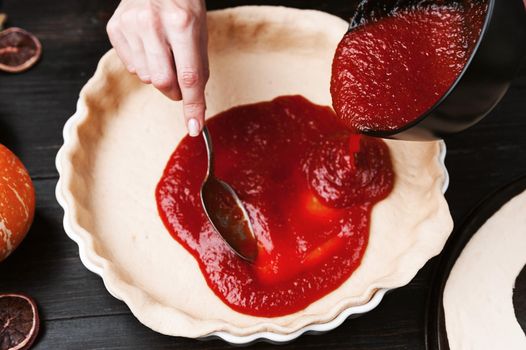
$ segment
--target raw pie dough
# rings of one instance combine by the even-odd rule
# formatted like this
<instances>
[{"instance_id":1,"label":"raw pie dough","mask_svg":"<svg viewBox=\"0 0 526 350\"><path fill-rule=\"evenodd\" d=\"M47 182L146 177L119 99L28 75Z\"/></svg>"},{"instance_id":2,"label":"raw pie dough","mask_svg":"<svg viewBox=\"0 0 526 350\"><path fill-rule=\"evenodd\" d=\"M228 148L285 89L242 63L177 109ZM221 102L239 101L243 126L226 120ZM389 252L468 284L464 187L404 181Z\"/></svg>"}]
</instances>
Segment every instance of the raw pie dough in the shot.
<instances>
[{"instance_id":1,"label":"raw pie dough","mask_svg":"<svg viewBox=\"0 0 526 350\"><path fill-rule=\"evenodd\" d=\"M154 191L169 157L185 133L181 104L170 101L152 87L141 84L137 78L127 73L114 52L110 51L102 59L94 76L82 90L77 113L70 123L70 135L58 158L61 177L58 190L64 199L67 219L81 242L81 251L88 262L99 270L109 291L127 304L140 322L161 333L191 337L205 336L219 330L236 335L248 335L263 331L288 334L310 324L329 322L347 307L366 304L377 289L399 287L407 284L426 261L440 252L452 229L452 221L442 191L446 175L439 159L441 143L389 142L396 174L395 186L391 195L373 209L370 241L361 265L341 287L300 312L282 317L268 319L249 316L235 312L219 300L207 286L195 260L169 234L158 216ZM336 17L320 12L261 6L214 11L209 14L210 60L211 76L206 92L209 117L236 105L270 100L279 95L300 94L317 104L330 105L329 84L332 58L336 45L347 28L347 23Z\"/></svg>"},{"instance_id":2,"label":"raw pie dough","mask_svg":"<svg viewBox=\"0 0 526 350\"><path fill-rule=\"evenodd\" d=\"M511 350L526 350L526 336L516 318L512 298L515 281L526 262L526 191L507 203L484 224L468 243L455 263L445 287L443 301L448 341L451 350L463 350L467 349L486 350L502 349Z\"/></svg>"}]
</instances>

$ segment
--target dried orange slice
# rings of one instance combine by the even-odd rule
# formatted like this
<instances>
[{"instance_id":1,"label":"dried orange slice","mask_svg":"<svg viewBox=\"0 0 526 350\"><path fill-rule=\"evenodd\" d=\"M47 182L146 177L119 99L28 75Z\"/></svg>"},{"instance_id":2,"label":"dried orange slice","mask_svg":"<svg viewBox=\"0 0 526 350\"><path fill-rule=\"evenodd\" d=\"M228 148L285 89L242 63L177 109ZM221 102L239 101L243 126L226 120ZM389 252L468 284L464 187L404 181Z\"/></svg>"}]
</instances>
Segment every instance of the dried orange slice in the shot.
<instances>
[{"instance_id":1,"label":"dried orange slice","mask_svg":"<svg viewBox=\"0 0 526 350\"><path fill-rule=\"evenodd\" d=\"M39 319L38 310L35 302L31 297L21 294L0 294L0 350L24 350L29 349L38 335L39 327Z\"/></svg>"},{"instance_id":2,"label":"dried orange slice","mask_svg":"<svg viewBox=\"0 0 526 350\"><path fill-rule=\"evenodd\" d=\"M0 32L0 70L12 73L16 73L24 71L32 67L40 58L42 49L40 41L32 34L23 29L15 27L11 27Z\"/></svg>"}]
</instances>

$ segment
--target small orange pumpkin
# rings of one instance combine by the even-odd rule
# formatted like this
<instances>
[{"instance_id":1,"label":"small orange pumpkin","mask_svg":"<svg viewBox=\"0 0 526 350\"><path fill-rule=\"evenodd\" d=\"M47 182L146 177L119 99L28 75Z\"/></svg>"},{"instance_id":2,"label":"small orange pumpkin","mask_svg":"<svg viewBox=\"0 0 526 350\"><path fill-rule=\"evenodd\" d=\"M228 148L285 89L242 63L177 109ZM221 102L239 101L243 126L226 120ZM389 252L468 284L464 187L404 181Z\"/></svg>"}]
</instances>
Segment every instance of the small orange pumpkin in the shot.
<instances>
[{"instance_id":1,"label":"small orange pumpkin","mask_svg":"<svg viewBox=\"0 0 526 350\"><path fill-rule=\"evenodd\" d=\"M34 218L35 206L35 191L30 177L27 170L19 159L8 149L4 146L0 144L0 261L4 260L18 246L25 236L29 229Z\"/></svg>"}]
</instances>

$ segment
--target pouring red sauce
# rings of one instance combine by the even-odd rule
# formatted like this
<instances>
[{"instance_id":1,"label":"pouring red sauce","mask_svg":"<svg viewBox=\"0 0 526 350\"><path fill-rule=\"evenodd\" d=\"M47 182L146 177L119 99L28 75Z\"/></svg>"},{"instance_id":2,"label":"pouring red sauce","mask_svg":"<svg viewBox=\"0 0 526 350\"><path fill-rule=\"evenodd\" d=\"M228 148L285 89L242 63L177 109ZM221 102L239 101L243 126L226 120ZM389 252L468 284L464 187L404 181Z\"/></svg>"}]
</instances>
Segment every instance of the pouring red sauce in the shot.
<instances>
[{"instance_id":1,"label":"pouring red sauce","mask_svg":"<svg viewBox=\"0 0 526 350\"><path fill-rule=\"evenodd\" d=\"M258 255L253 265L235 255L209 223L202 208L199 192L207 167L206 151L202 138L185 137L171 156L155 192L159 213L170 234L195 257L209 286L219 298L236 311L254 316L273 317L289 314L300 310L337 288L350 277L360 263L368 242L371 211L375 203L385 198L392 190L394 175L388 148L382 140L352 135L340 124L332 109L316 105L299 96L284 96L268 102L236 107L212 118L208 124L216 151L216 176L232 185L247 209L258 243Z\"/></svg>"},{"instance_id":2,"label":"pouring red sauce","mask_svg":"<svg viewBox=\"0 0 526 350\"><path fill-rule=\"evenodd\" d=\"M486 5L475 4L463 6L433 6L395 11L390 16L368 22L347 33L340 43L336 51L332 69L331 92L334 109L341 120L350 128L357 131L372 130L388 131L400 128L411 123L431 109L450 88L464 68L478 40L486 12Z\"/></svg>"}]
</instances>

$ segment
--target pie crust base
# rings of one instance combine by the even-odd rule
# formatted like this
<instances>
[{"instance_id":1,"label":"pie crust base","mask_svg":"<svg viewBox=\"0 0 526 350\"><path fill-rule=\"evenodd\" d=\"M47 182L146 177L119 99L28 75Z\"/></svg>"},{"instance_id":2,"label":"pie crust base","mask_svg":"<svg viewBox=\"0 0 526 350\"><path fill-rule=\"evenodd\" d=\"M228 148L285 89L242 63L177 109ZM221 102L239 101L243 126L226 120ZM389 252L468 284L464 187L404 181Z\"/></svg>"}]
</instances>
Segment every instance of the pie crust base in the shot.
<instances>
[{"instance_id":1,"label":"pie crust base","mask_svg":"<svg viewBox=\"0 0 526 350\"><path fill-rule=\"evenodd\" d=\"M442 142L427 143L388 141L396 175L393 193L373 208L369 244L361 265L341 287L297 313L275 318L260 318L237 313L221 302L207 285L194 258L170 236L158 215L154 192L169 157L185 133L181 103L170 101L151 86L142 84L136 77L127 73L114 51L110 51L101 60L94 76L81 91L77 114L66 125L65 143L56 160L60 174L57 195L65 209L66 220L79 244L82 260L101 275L108 290L116 297L123 300L142 323L161 333L189 337L200 337L222 331L239 337L267 331L279 334L290 334L308 325L329 322L349 307L366 304L378 289L395 288L407 284L427 261L440 252L452 229L452 220L442 191L447 175L441 157ZM206 91L208 117L237 105L269 100L281 95L300 94L317 104L330 105L329 84L333 52L348 26L343 20L322 12L263 6L249 6L209 12L209 47L211 76Z\"/></svg>"}]
</instances>

